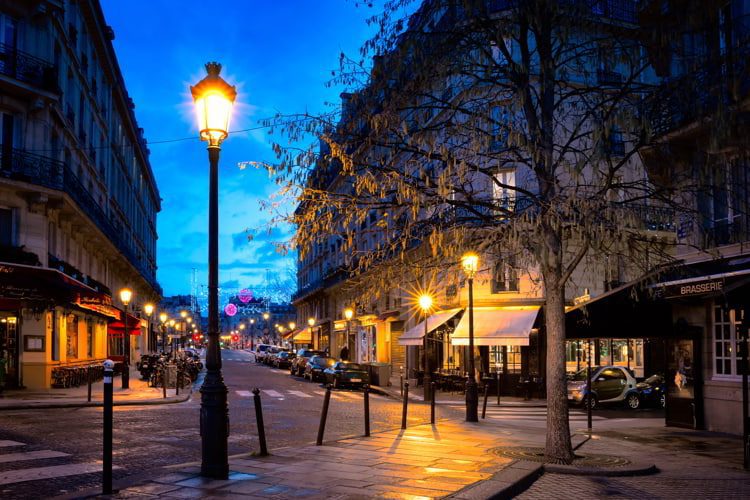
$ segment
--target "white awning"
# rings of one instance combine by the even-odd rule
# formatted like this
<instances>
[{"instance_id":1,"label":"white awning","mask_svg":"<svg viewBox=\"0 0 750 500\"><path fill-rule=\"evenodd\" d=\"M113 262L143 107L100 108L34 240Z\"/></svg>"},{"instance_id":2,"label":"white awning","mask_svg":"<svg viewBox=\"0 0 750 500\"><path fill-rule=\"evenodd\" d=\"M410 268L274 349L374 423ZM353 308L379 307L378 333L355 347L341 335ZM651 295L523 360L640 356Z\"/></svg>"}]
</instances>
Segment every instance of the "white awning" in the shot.
<instances>
[{"instance_id":1,"label":"white awning","mask_svg":"<svg viewBox=\"0 0 750 500\"><path fill-rule=\"evenodd\" d=\"M509 346L529 346L529 335L539 310L538 306L523 307L474 308L474 346L502 345ZM466 311L451 337L451 344L465 346L469 345L469 315Z\"/></svg>"},{"instance_id":2,"label":"white awning","mask_svg":"<svg viewBox=\"0 0 750 500\"><path fill-rule=\"evenodd\" d=\"M422 321L414 327L405 332L399 339L398 341L400 345L422 345L425 332L425 321ZM442 311L434 314L427 318L427 330L432 331L441 326L451 319L463 309L452 309L450 310Z\"/></svg>"}]
</instances>

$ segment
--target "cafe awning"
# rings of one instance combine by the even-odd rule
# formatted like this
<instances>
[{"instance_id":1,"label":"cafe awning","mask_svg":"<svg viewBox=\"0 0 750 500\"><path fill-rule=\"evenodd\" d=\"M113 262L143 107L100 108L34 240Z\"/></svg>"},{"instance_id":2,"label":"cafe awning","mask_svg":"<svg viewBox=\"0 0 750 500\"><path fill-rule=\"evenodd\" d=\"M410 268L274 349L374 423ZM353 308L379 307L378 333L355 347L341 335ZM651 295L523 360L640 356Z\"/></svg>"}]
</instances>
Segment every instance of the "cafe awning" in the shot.
<instances>
[{"instance_id":1,"label":"cafe awning","mask_svg":"<svg viewBox=\"0 0 750 500\"><path fill-rule=\"evenodd\" d=\"M425 321L423 321L418 324L404 333L399 339L398 341L400 345L422 345L425 332ZM430 332L440 327L460 313L464 309L453 309L449 310L438 312L427 318L427 330Z\"/></svg>"},{"instance_id":2,"label":"cafe awning","mask_svg":"<svg viewBox=\"0 0 750 500\"><path fill-rule=\"evenodd\" d=\"M306 328L300 330L294 334L293 339L293 343L308 343L312 342L310 329Z\"/></svg>"},{"instance_id":3,"label":"cafe awning","mask_svg":"<svg viewBox=\"0 0 750 500\"><path fill-rule=\"evenodd\" d=\"M103 302L109 297L55 269L0 262L0 297L7 299L12 299L28 301L47 301L76 303L80 301L98 301Z\"/></svg>"},{"instance_id":4,"label":"cafe awning","mask_svg":"<svg viewBox=\"0 0 750 500\"><path fill-rule=\"evenodd\" d=\"M127 315L128 329L131 335L141 335L141 319L116 308L119 317L116 321L110 322L107 326L107 334L110 336L124 336L124 315Z\"/></svg>"},{"instance_id":5,"label":"cafe awning","mask_svg":"<svg viewBox=\"0 0 750 500\"><path fill-rule=\"evenodd\" d=\"M290 331L282 333L281 337L283 340L287 340L291 338L297 333L298 333L298 330L290 330Z\"/></svg>"},{"instance_id":6,"label":"cafe awning","mask_svg":"<svg viewBox=\"0 0 750 500\"><path fill-rule=\"evenodd\" d=\"M539 310L539 306L520 306L518 307L474 308L473 314L474 346L483 346L500 345L509 346L529 346L529 335L536 319ZM469 315L467 311L462 317L451 337L451 344L465 346L469 345Z\"/></svg>"}]
</instances>

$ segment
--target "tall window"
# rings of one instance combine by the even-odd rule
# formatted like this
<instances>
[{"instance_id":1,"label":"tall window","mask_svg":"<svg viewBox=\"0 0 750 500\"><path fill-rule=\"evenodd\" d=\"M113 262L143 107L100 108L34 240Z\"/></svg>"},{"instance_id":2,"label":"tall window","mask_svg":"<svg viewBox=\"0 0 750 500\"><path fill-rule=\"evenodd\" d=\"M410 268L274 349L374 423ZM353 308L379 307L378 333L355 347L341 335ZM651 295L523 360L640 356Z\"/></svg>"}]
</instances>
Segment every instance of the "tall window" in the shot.
<instances>
[{"instance_id":1,"label":"tall window","mask_svg":"<svg viewBox=\"0 0 750 500\"><path fill-rule=\"evenodd\" d=\"M78 358L78 317L73 314L67 314L67 326L66 331L67 337L66 352L68 358Z\"/></svg>"},{"instance_id":2,"label":"tall window","mask_svg":"<svg viewBox=\"0 0 750 500\"><path fill-rule=\"evenodd\" d=\"M750 174L748 168L750 161L745 158L739 158L726 163L712 166L706 171L697 170L696 174L707 180L706 184L707 188L698 193L698 211L702 216L702 227L706 245L719 245L739 242L746 238L749 232L750 220L748 216L748 206L747 197L750 190Z\"/></svg>"},{"instance_id":3,"label":"tall window","mask_svg":"<svg viewBox=\"0 0 750 500\"><path fill-rule=\"evenodd\" d=\"M490 110L490 128L491 135L490 150L493 151L500 151L507 148L507 144L509 133L510 116L509 107L505 105L493 105Z\"/></svg>"},{"instance_id":4,"label":"tall window","mask_svg":"<svg viewBox=\"0 0 750 500\"><path fill-rule=\"evenodd\" d=\"M11 57L0 57L0 73L11 74L15 73L16 60L13 56L12 51L16 49L17 35L17 24L16 20L0 13L0 55L4 55L7 51Z\"/></svg>"},{"instance_id":5,"label":"tall window","mask_svg":"<svg viewBox=\"0 0 750 500\"><path fill-rule=\"evenodd\" d=\"M738 355L738 340L737 335L738 323L737 311L720 306L715 306L714 311L713 325L714 339L714 374L718 376L735 376L740 374L740 365L741 361Z\"/></svg>"},{"instance_id":6,"label":"tall window","mask_svg":"<svg viewBox=\"0 0 750 500\"><path fill-rule=\"evenodd\" d=\"M14 243L14 225L13 210L9 208L0 208L0 246L12 246Z\"/></svg>"},{"instance_id":7,"label":"tall window","mask_svg":"<svg viewBox=\"0 0 750 500\"><path fill-rule=\"evenodd\" d=\"M514 265L513 259L500 259L495 263L492 284L492 293L497 293L515 291L519 291L519 285L518 272Z\"/></svg>"},{"instance_id":8,"label":"tall window","mask_svg":"<svg viewBox=\"0 0 750 500\"><path fill-rule=\"evenodd\" d=\"M493 177L493 199L497 207L511 212L515 207L516 195L516 175L515 170L499 170Z\"/></svg>"}]
</instances>

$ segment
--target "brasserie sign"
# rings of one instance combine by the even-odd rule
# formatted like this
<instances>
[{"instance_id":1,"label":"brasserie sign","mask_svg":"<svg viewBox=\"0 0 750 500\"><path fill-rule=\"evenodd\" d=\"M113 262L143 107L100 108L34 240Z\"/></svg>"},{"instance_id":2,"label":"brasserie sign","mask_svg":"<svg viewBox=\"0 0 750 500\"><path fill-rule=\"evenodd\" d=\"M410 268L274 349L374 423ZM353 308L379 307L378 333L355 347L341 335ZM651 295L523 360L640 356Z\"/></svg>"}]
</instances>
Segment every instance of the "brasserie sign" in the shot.
<instances>
[{"instance_id":1,"label":"brasserie sign","mask_svg":"<svg viewBox=\"0 0 750 500\"><path fill-rule=\"evenodd\" d=\"M668 285L664 287L664 298L688 297L709 294L722 293L724 289L724 278L715 279L689 283Z\"/></svg>"}]
</instances>

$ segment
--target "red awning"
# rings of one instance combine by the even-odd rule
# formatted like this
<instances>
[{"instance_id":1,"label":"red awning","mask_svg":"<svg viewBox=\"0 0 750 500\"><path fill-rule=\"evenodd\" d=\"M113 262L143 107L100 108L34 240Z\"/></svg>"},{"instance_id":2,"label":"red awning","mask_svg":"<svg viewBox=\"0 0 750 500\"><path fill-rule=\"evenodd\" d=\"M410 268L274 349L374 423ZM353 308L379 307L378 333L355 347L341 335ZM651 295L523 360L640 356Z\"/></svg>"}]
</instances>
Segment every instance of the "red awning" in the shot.
<instances>
[{"instance_id":1,"label":"red awning","mask_svg":"<svg viewBox=\"0 0 750 500\"><path fill-rule=\"evenodd\" d=\"M107 332L109 336L121 337L124 336L124 326L123 315L127 314L128 329L131 335L141 335L141 319L137 317L115 308L115 310L118 314L118 319L108 324Z\"/></svg>"},{"instance_id":2,"label":"red awning","mask_svg":"<svg viewBox=\"0 0 750 500\"><path fill-rule=\"evenodd\" d=\"M83 297L98 300L106 300L107 296L72 278L55 269L5 263L0 263L0 297L7 299L12 299L36 301L48 301L76 303L79 297Z\"/></svg>"}]
</instances>

